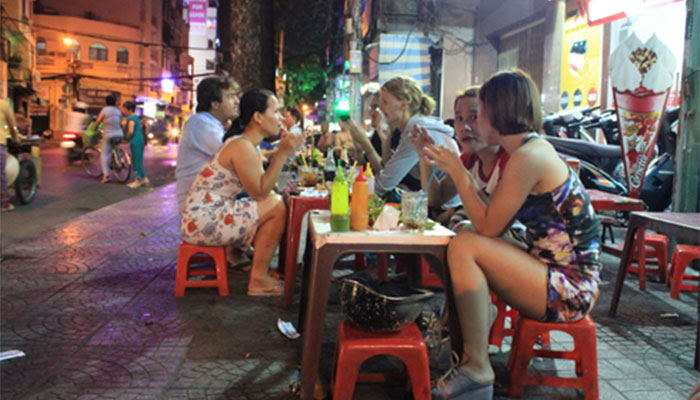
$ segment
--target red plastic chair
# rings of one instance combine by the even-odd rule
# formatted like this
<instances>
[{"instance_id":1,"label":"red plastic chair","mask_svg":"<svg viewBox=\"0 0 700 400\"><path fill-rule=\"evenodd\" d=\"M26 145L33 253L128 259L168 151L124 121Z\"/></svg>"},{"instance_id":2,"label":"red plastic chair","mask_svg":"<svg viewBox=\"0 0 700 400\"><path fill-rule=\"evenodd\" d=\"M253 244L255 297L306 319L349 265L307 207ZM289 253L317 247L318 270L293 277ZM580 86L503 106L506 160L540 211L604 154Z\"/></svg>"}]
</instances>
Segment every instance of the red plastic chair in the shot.
<instances>
[{"instance_id":1,"label":"red plastic chair","mask_svg":"<svg viewBox=\"0 0 700 400\"><path fill-rule=\"evenodd\" d=\"M412 323L402 330L395 333L375 333L362 330L352 326L350 322L346 320L341 322L339 328L335 359L335 367L332 384L333 390L333 400L347 400L352 399L356 382L384 382L395 377L388 374L360 374L359 370L363 362L377 355L392 355L402 360L406 367L412 390L414 399L430 399L430 377L429 364L426 346L421 334L416 325Z\"/></svg>"},{"instance_id":2,"label":"red plastic chair","mask_svg":"<svg viewBox=\"0 0 700 400\"><path fill-rule=\"evenodd\" d=\"M583 389L586 400L595 400L599 398L595 326L589 315L579 321L566 323L548 323L521 317L516 324L514 339L508 364L510 371L510 383L508 397L522 397L524 386L531 385L537 385ZM553 358L575 360L577 378L573 378L541 375L532 375L528 373L528 367L530 360L535 357ZM575 348L571 351L532 349L535 343L540 336L553 330L562 331L573 337Z\"/></svg>"},{"instance_id":3,"label":"red plastic chair","mask_svg":"<svg viewBox=\"0 0 700 400\"><path fill-rule=\"evenodd\" d=\"M492 324L489 336L489 345L493 345L501 348L504 337L509 336L513 336L515 328L515 324L519 314L515 309L511 308L504 302L497 297L491 290L490 293L492 304L495 304L498 312L493 324ZM540 343L543 346L550 346L550 337L548 332L541 334ZM510 328L505 327L506 318L510 318Z\"/></svg>"},{"instance_id":4,"label":"red plastic chair","mask_svg":"<svg viewBox=\"0 0 700 400\"><path fill-rule=\"evenodd\" d=\"M179 245L175 289L175 296L180 297L184 295L186 287L218 287L220 297L229 295L227 270L227 266L224 246L199 246L183 242ZM208 254L214 261L214 269L190 270L190 260L197 254ZM191 281L187 278L204 275L207 276L215 276L215 280L203 280Z\"/></svg>"},{"instance_id":5,"label":"red plastic chair","mask_svg":"<svg viewBox=\"0 0 700 400\"><path fill-rule=\"evenodd\" d=\"M646 274L653 274L658 275L660 282L665 282L668 262L668 240L665 235L652 233L645 233L644 237L645 251L645 258L641 263L639 257L639 241L637 236L635 236L635 249L632 256L632 261L627 267L628 272L639 274L639 286L640 290L645 290ZM603 250L608 253L620 257L622 253L622 244L607 245L603 244ZM649 264L659 266L654 269L646 268ZM636 267L632 266L632 262L639 265Z\"/></svg>"},{"instance_id":6,"label":"red plastic chair","mask_svg":"<svg viewBox=\"0 0 700 400\"><path fill-rule=\"evenodd\" d=\"M684 281L693 281L698 282L699 277L687 274L685 274L686 267L691 261L700 257L700 246L686 245L680 244L682 245L677 245L674 251L669 278L666 283L670 286L670 298L678 298L681 290L688 291L698 291L699 286L698 284L692 285L684 283Z\"/></svg>"}]
</instances>

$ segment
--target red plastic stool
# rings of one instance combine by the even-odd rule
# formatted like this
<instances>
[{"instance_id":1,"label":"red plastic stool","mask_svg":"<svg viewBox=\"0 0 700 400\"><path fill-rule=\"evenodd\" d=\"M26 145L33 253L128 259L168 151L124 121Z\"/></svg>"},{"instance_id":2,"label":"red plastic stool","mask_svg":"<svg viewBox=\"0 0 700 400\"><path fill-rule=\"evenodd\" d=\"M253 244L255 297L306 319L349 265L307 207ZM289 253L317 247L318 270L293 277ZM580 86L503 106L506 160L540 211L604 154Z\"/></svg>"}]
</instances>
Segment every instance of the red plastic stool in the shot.
<instances>
[{"instance_id":1,"label":"red plastic stool","mask_svg":"<svg viewBox=\"0 0 700 400\"><path fill-rule=\"evenodd\" d=\"M340 323L336 349L334 379L332 383L334 400L348 400L352 398L356 382L382 382L391 379L392 375L379 373L369 374L360 374L359 370L364 361L377 355L391 355L401 359L406 366L413 393L414 399L430 399L430 379L429 364L426 346L421 334L414 322L397 333L373 333L353 327L349 321L345 320Z\"/></svg>"},{"instance_id":2,"label":"red plastic stool","mask_svg":"<svg viewBox=\"0 0 700 400\"><path fill-rule=\"evenodd\" d=\"M510 375L509 397L522 397L524 386L531 385L538 385L580 389L584 391L586 400L599 399L595 325L588 314L586 317L579 321L566 323L562 322L548 323L526 318L519 318L516 325L513 345L508 363ZM555 358L575 360L577 378L568 378L552 376L530 375L527 370L530 360L535 357ZM532 349L538 337L552 330L564 331L573 337L575 348L571 351L564 351Z\"/></svg>"},{"instance_id":3,"label":"red plastic stool","mask_svg":"<svg viewBox=\"0 0 700 400\"><path fill-rule=\"evenodd\" d=\"M640 264L639 255L639 245L638 237L635 235L635 247L633 251L631 263L627 267L628 272L639 273L639 286L640 290L645 290L646 274L654 274L659 276L659 282L666 282L666 273L668 262L668 240L665 235L652 233L645 233L644 237L645 251L645 259ZM615 244L613 245L603 245L603 250L610 254L621 257L622 251L622 244ZM645 264L658 265L657 269L648 269ZM631 266L632 262L645 267L643 268Z\"/></svg>"},{"instance_id":4,"label":"red plastic stool","mask_svg":"<svg viewBox=\"0 0 700 400\"><path fill-rule=\"evenodd\" d=\"M681 290L690 291L698 291L699 285L697 284L693 285L682 283L686 280L691 281L698 281L700 277L687 274L685 274L686 267L691 261L700 257L700 246L686 245L681 244L676 246L673 256L669 278L666 283L670 286L670 298L678 298Z\"/></svg>"},{"instance_id":5,"label":"red plastic stool","mask_svg":"<svg viewBox=\"0 0 700 400\"><path fill-rule=\"evenodd\" d=\"M179 246L175 288L175 296L179 297L183 296L187 287L218 287L220 296L226 296L229 294L227 270L227 266L224 246L200 246L183 242ZM197 270L190 270L190 261L192 257L200 253L208 254L214 261L215 265L215 269ZM211 276L215 276L216 280L204 280L192 281L188 280L189 277L202 275Z\"/></svg>"},{"instance_id":6,"label":"red plastic stool","mask_svg":"<svg viewBox=\"0 0 700 400\"><path fill-rule=\"evenodd\" d=\"M499 348L502 346L503 338L507 336L513 336L516 322L519 313L497 297L491 290L490 293L492 304L495 304L498 312L490 331L489 336L489 345L493 345ZM540 336L540 344L543 346L550 346L550 337L547 331ZM510 328L506 328L505 325L506 318L510 318Z\"/></svg>"}]
</instances>

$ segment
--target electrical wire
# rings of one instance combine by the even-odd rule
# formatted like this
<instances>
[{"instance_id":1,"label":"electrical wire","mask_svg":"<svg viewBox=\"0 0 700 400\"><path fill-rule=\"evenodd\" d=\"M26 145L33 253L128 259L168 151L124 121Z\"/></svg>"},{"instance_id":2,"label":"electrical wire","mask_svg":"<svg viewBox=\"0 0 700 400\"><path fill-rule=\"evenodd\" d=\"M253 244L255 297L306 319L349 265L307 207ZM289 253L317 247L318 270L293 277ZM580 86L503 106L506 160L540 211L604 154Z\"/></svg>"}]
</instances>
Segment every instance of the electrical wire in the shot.
<instances>
[{"instance_id":1,"label":"electrical wire","mask_svg":"<svg viewBox=\"0 0 700 400\"><path fill-rule=\"evenodd\" d=\"M388 62L383 62L375 59L371 57L367 51L367 47L364 52L367 52L367 57L371 60L381 65L387 65L396 63L402 56L404 53L407 47L410 37L412 33L418 25L418 23L415 23L409 31L406 37L406 40L402 49L400 53L397 57L392 60Z\"/></svg>"},{"instance_id":2,"label":"electrical wire","mask_svg":"<svg viewBox=\"0 0 700 400\"><path fill-rule=\"evenodd\" d=\"M165 44L161 42L150 42L131 40L108 36L88 33L84 33L76 31L72 31L73 34L114 42L127 43L147 47L151 46L162 47L185 50L214 50L207 47L195 47L171 45ZM37 28L65 33L67 33L66 29L57 28L39 24L30 24L21 20L6 16L1 19L6 19L18 23L29 25L36 30Z\"/></svg>"}]
</instances>

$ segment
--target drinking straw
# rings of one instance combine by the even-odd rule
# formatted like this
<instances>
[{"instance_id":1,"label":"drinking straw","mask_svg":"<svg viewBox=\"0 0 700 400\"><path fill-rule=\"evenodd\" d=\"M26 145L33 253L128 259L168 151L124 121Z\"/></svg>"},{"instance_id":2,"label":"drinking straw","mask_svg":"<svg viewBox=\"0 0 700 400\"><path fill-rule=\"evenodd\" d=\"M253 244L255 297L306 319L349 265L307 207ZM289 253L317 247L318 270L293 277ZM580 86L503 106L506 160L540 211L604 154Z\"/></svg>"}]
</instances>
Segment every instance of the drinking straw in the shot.
<instances>
[{"instance_id":1,"label":"drinking straw","mask_svg":"<svg viewBox=\"0 0 700 400\"><path fill-rule=\"evenodd\" d=\"M424 202L428 192L430 186L435 176L438 169L437 163L434 167L428 182L424 191L418 203L415 211L414 212L414 219L417 215L420 209L423 202Z\"/></svg>"},{"instance_id":2,"label":"drinking straw","mask_svg":"<svg viewBox=\"0 0 700 400\"><path fill-rule=\"evenodd\" d=\"M308 165L305 159L303 148L300 151L300 155L305 168L308 168Z\"/></svg>"},{"instance_id":3,"label":"drinking straw","mask_svg":"<svg viewBox=\"0 0 700 400\"><path fill-rule=\"evenodd\" d=\"M351 176L357 164L357 160L355 160L348 173L348 179Z\"/></svg>"}]
</instances>

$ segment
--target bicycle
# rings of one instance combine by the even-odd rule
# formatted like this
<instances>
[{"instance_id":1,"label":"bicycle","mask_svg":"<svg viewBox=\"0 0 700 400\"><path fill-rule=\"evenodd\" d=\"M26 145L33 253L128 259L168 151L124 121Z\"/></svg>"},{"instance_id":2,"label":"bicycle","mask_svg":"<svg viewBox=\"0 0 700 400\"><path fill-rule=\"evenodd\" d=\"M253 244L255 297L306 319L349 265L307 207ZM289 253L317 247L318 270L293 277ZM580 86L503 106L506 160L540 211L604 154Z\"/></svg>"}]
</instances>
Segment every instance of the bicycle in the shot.
<instances>
[{"instance_id":1,"label":"bicycle","mask_svg":"<svg viewBox=\"0 0 700 400\"><path fill-rule=\"evenodd\" d=\"M110 168L114 173L116 180L121 183L127 182L131 176L132 171L132 167L129 153L124 150L121 146L124 138L118 137L116 138L111 138L110 141L112 148L110 156ZM87 146L83 150L81 156L81 160L83 168L88 175L95 177L100 177L103 173L100 162L101 156L101 146L99 144Z\"/></svg>"}]
</instances>

